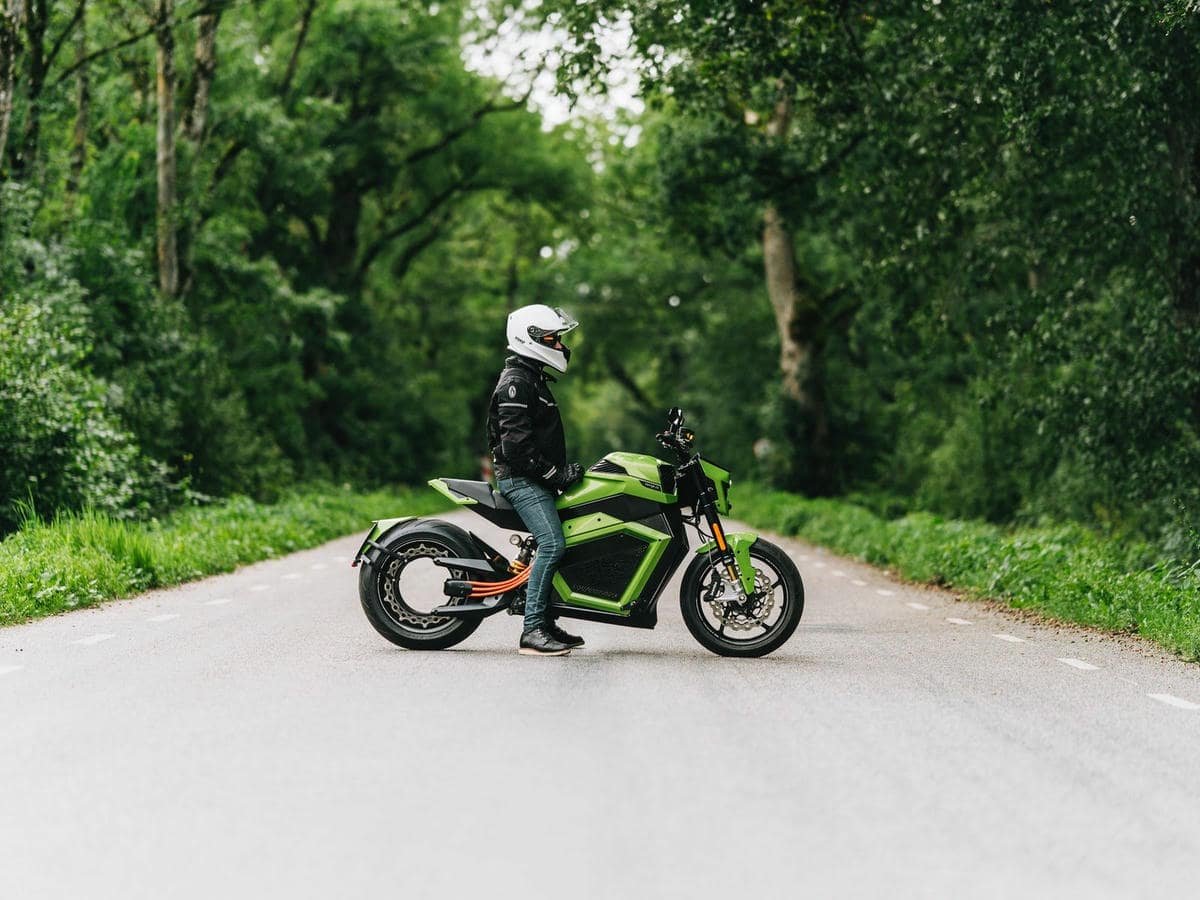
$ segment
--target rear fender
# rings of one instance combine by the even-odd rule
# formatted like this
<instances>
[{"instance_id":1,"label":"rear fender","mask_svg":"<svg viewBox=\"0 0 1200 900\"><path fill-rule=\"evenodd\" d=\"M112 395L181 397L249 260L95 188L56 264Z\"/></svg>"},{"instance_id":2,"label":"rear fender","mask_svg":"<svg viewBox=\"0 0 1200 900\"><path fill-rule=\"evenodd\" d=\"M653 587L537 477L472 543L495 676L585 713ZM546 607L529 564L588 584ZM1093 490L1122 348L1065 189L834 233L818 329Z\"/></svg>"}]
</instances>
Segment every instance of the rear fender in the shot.
<instances>
[{"instance_id":1,"label":"rear fender","mask_svg":"<svg viewBox=\"0 0 1200 900\"><path fill-rule=\"evenodd\" d=\"M374 521L372 526L351 562L351 567L356 567L362 562L373 562L382 549L379 545L379 540L388 532L394 528L409 522L415 521L415 517L399 517Z\"/></svg>"},{"instance_id":2,"label":"rear fender","mask_svg":"<svg viewBox=\"0 0 1200 900\"><path fill-rule=\"evenodd\" d=\"M352 564L370 566L378 561L399 533L417 529L439 539L455 551L454 555L468 558L477 556L487 560L498 571L502 565L507 567L507 561L482 541L456 524L438 519L405 517L377 521L369 532Z\"/></svg>"},{"instance_id":3,"label":"rear fender","mask_svg":"<svg viewBox=\"0 0 1200 900\"><path fill-rule=\"evenodd\" d=\"M755 576L749 550L758 539L758 535L750 532L735 532L725 534L726 543L733 553L739 576L743 587L748 595L753 592ZM715 539L704 544L696 550L696 554L708 554L718 549Z\"/></svg>"}]
</instances>

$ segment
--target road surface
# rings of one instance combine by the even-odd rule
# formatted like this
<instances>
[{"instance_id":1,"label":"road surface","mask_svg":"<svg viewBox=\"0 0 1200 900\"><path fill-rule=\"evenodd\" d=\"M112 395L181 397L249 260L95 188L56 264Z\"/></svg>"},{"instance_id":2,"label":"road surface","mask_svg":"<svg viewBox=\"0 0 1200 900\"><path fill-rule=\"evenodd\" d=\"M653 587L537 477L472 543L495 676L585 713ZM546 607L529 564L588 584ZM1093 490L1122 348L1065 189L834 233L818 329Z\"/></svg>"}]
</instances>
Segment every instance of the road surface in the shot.
<instances>
[{"instance_id":1,"label":"road surface","mask_svg":"<svg viewBox=\"0 0 1200 900\"><path fill-rule=\"evenodd\" d=\"M0 898L584 897L588 898L825 897L1194 897L1200 871L1200 671L1145 646L1041 625L939 592L900 585L874 570L795 541L777 539L796 559L807 586L806 617L788 646L765 660L715 658L693 642L679 618L676 580L662 599L660 627L650 633L576 622L589 645L566 659L531 659L515 653L518 623L506 614L490 619L458 650L423 654L396 649L372 632L358 606L356 573L347 566L358 536L175 589L0 631ZM486 538L496 530L460 512Z\"/></svg>"}]
</instances>

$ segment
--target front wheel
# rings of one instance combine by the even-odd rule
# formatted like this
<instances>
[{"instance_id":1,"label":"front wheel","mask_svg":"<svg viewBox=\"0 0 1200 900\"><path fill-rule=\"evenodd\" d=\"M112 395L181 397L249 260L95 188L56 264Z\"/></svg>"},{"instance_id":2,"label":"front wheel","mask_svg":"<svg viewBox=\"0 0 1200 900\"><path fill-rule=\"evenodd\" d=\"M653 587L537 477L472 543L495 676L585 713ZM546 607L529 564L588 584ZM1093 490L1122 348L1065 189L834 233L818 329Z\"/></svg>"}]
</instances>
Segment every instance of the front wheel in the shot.
<instances>
[{"instance_id":1,"label":"front wheel","mask_svg":"<svg viewBox=\"0 0 1200 900\"><path fill-rule=\"evenodd\" d=\"M760 538L749 549L755 573L755 591L749 599L741 600L736 585L730 584L722 568L712 566L706 556L697 556L684 575L680 597L682 616L689 631L702 646L719 655L737 657L759 657L776 650L789 639L800 622L804 604L803 584L796 566L781 548Z\"/></svg>"}]
</instances>

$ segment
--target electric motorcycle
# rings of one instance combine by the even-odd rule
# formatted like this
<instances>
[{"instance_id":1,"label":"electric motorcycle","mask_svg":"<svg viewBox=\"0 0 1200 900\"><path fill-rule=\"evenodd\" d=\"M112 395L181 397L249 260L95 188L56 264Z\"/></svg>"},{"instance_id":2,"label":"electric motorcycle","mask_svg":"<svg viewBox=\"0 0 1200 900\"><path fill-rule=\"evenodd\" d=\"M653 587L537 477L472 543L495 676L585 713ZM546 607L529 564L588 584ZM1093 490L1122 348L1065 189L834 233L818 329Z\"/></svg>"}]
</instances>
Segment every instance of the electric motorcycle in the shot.
<instances>
[{"instance_id":1,"label":"electric motorcycle","mask_svg":"<svg viewBox=\"0 0 1200 900\"><path fill-rule=\"evenodd\" d=\"M696 530L702 540L681 581L680 604L685 625L700 645L721 656L760 657L784 645L799 624L804 606L804 585L795 564L783 550L749 532L725 533L720 516L730 512L731 473L695 452L695 432L685 427L683 411L673 407L657 443L675 457L671 464L641 453L612 452L600 460L556 500L567 548L553 580L550 602L554 615L637 628L655 627L659 595L688 554L687 526ZM376 520L355 556L362 606L370 623L387 640L409 649L446 649L464 640L491 614L523 614L526 582L538 547L513 508L488 482L437 477L428 483L449 499L514 534L515 558L508 559L470 531L443 520L411 517Z\"/></svg>"}]
</instances>

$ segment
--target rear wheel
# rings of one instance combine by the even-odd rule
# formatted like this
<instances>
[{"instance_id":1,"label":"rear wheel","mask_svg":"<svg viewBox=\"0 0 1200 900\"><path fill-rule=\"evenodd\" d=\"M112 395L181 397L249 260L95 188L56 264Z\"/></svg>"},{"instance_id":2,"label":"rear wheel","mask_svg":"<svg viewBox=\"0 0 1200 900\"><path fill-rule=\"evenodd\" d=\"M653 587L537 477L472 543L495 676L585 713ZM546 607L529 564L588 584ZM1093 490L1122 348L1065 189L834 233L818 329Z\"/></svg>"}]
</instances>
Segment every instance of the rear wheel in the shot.
<instances>
[{"instance_id":1,"label":"rear wheel","mask_svg":"<svg viewBox=\"0 0 1200 900\"><path fill-rule=\"evenodd\" d=\"M685 573L681 588L681 610L685 624L699 643L716 654L737 657L756 657L766 655L783 645L797 628L803 612L804 592L801 577L795 565L782 549L760 538L751 546L750 555L755 572L755 590L752 596L743 600L739 595L738 586L730 583L722 567L713 567L706 556L698 556Z\"/></svg>"},{"instance_id":2,"label":"rear wheel","mask_svg":"<svg viewBox=\"0 0 1200 900\"><path fill-rule=\"evenodd\" d=\"M416 528L400 529L380 541L386 552L370 564L364 564L360 577L360 598L365 614L374 628L389 641L405 648L435 650L454 646L472 634L481 622L477 617L468 619L432 614L435 607L449 603L464 602L460 599L451 600L443 595L442 586L446 579L469 577L463 571L439 567L432 561L445 557L471 557L476 554L466 539L461 539L447 528L423 528L418 524Z\"/></svg>"}]
</instances>

